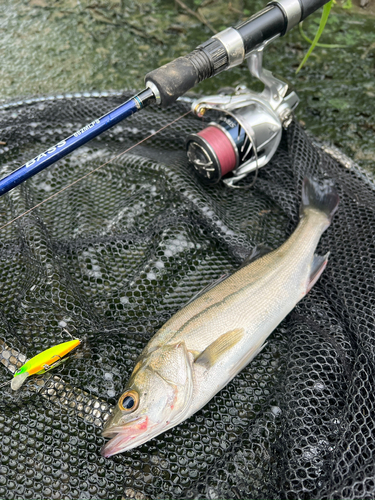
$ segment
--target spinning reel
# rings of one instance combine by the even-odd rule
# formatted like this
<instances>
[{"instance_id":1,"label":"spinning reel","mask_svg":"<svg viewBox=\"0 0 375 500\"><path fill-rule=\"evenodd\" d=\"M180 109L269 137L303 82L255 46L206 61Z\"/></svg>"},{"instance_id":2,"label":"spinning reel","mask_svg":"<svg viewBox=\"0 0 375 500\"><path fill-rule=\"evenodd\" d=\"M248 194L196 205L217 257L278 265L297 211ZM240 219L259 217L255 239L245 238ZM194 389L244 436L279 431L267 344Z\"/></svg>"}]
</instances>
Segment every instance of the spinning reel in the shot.
<instances>
[{"instance_id":1,"label":"spinning reel","mask_svg":"<svg viewBox=\"0 0 375 500\"><path fill-rule=\"evenodd\" d=\"M116 108L101 117L96 119L57 144L46 150L0 180L0 196L4 194L126 118L152 104L168 107L197 84L224 71L237 66L247 59L250 73L264 83L265 87L262 93L256 93L244 87L237 88L234 95L220 95L205 97L194 102L193 110L199 117L209 110L214 111L221 116L200 133L189 136L187 143L187 154L200 176L211 184L222 179L229 186L238 188L237 183L252 171L256 171L270 161L280 141L282 129L290 123L292 111L298 103L298 96L293 92L286 96L288 86L262 67L263 48L270 42L282 36L330 0L273 0L263 9L235 27L224 29L196 47L193 51L170 62L146 74L145 79L146 88Z\"/></svg>"},{"instance_id":2,"label":"spinning reel","mask_svg":"<svg viewBox=\"0 0 375 500\"><path fill-rule=\"evenodd\" d=\"M193 165L197 173L206 183L213 184L222 179L227 186L239 188L236 184L250 173L266 165L271 159L277 149L280 142L283 128L287 128L292 119L292 112L300 101L294 90L287 95L288 85L275 77L267 70L262 67L263 51L265 44L249 53L247 61L250 73L266 85L260 94L250 90L244 86L237 87L234 95L222 94L204 97L193 102L192 110L200 118L208 112L215 112L215 121L210 122L207 127L198 133L189 135L186 143L188 159Z\"/></svg>"}]
</instances>

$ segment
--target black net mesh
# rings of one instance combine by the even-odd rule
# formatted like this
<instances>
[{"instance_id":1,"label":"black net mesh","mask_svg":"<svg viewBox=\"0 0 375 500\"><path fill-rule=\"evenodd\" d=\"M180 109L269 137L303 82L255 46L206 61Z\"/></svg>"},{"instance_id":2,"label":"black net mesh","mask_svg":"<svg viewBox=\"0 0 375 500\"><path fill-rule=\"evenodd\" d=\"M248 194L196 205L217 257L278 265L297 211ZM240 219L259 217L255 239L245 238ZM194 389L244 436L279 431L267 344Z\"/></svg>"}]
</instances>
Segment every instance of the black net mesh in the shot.
<instances>
[{"instance_id":1,"label":"black net mesh","mask_svg":"<svg viewBox=\"0 0 375 500\"><path fill-rule=\"evenodd\" d=\"M46 375L32 378L16 393L7 386L0 389L0 498L102 499L203 498L216 499L285 498L299 499L346 498L375 498L375 403L374 270L375 184L354 166L347 168L315 146L295 122L290 126L272 163L260 171L254 189L234 190L221 186L205 187L196 179L185 158L184 143L187 134L199 130L203 124L189 115L124 155L112 157L187 111L187 104L180 103L167 110L145 109L0 199L0 222L1 226L107 160L107 165L0 231L0 382L7 381L24 360L51 346L70 339L64 328L85 341L78 354ZM275 248L287 238L297 223L301 181L305 175L334 178L342 200L332 225L322 238L318 253L332 252L328 266L316 286L274 332L263 352L195 416L136 449L107 459L100 456L102 425L123 389L139 352L162 324L201 288L238 265L257 243ZM75 96L25 102L3 108L0 113L1 177L91 120L125 100L125 95Z\"/></svg>"}]
</instances>

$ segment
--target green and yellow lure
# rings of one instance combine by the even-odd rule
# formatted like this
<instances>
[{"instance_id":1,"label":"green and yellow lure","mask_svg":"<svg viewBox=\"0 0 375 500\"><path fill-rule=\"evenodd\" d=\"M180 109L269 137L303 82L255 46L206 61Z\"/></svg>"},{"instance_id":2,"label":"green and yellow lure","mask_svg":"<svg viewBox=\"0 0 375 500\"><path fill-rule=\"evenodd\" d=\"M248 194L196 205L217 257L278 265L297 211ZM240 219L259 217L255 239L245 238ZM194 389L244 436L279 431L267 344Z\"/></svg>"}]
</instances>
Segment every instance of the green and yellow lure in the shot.
<instances>
[{"instance_id":1,"label":"green and yellow lure","mask_svg":"<svg viewBox=\"0 0 375 500\"><path fill-rule=\"evenodd\" d=\"M76 339L59 344L48 349L40 353L29 360L15 372L14 377L11 382L11 388L14 390L18 390L28 377L35 374L42 374L55 367L63 361L65 361L64 357L81 343L80 339Z\"/></svg>"}]
</instances>

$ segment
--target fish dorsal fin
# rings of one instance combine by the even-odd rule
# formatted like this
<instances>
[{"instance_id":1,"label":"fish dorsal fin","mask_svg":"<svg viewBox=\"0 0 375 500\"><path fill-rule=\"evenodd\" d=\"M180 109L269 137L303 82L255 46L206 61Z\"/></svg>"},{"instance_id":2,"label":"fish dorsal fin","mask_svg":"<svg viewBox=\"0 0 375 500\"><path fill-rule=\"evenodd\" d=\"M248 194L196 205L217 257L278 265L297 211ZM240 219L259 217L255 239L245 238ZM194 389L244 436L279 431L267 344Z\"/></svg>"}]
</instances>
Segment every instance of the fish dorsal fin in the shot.
<instances>
[{"instance_id":1,"label":"fish dorsal fin","mask_svg":"<svg viewBox=\"0 0 375 500\"><path fill-rule=\"evenodd\" d=\"M305 293L308 293L317 281L327 265L328 259L330 252L328 252L328 253L323 256L322 256L315 254L313 260L311 267L311 271L307 288L307 292Z\"/></svg>"},{"instance_id":2,"label":"fish dorsal fin","mask_svg":"<svg viewBox=\"0 0 375 500\"><path fill-rule=\"evenodd\" d=\"M220 283L224 281L226 279L232 274L228 273L223 275L219 278L212 282L207 285L190 299L189 300L185 305L186 308L186 306L194 301L208 291L212 289Z\"/></svg>"},{"instance_id":3,"label":"fish dorsal fin","mask_svg":"<svg viewBox=\"0 0 375 500\"><path fill-rule=\"evenodd\" d=\"M211 368L220 358L230 350L243 338L244 332L244 328L238 328L231 331L227 332L223 334L205 349L195 360L195 364L200 364L207 368Z\"/></svg>"},{"instance_id":4,"label":"fish dorsal fin","mask_svg":"<svg viewBox=\"0 0 375 500\"><path fill-rule=\"evenodd\" d=\"M262 244L254 247L249 256L245 258L241 265L237 270L242 268L246 266L256 260L273 251L272 249ZM205 293L212 289L232 275L232 273L226 273L211 283L207 285L190 299L185 305L186 306L201 296Z\"/></svg>"},{"instance_id":5,"label":"fish dorsal fin","mask_svg":"<svg viewBox=\"0 0 375 500\"><path fill-rule=\"evenodd\" d=\"M244 260L239 268L240 269L255 261L259 259L265 255L273 251L273 250L265 245L261 244L254 247L251 252Z\"/></svg>"}]
</instances>

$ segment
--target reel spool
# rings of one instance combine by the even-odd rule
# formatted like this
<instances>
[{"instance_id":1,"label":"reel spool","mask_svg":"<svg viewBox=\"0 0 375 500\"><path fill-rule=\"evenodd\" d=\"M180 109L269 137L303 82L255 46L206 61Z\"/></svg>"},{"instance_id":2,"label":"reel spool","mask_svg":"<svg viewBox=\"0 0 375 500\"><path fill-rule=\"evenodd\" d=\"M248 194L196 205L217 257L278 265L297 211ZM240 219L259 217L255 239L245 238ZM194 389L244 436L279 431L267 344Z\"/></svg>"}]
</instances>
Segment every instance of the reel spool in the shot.
<instances>
[{"instance_id":1,"label":"reel spool","mask_svg":"<svg viewBox=\"0 0 375 500\"><path fill-rule=\"evenodd\" d=\"M192 110L200 118L209 111L216 111L216 120L209 123L207 127L198 133L189 135L186 142L187 156L198 174L206 183L213 184L219 182L221 178L225 184L231 187L237 187L236 183L252 172L266 165L272 158L280 142L283 128L287 127L292 119L292 113L299 101L298 97L294 91L290 92L286 97L288 85L274 77L271 72L262 68L263 45L251 53L248 60L250 73L264 83L265 87L262 93L256 93L243 86L237 87L234 95L222 94L204 97L193 102Z\"/></svg>"}]
</instances>

